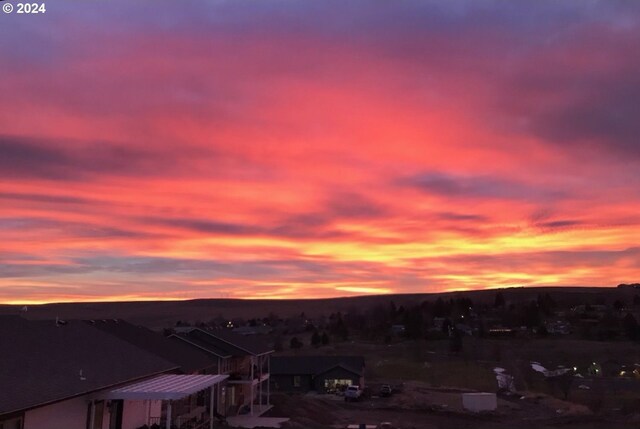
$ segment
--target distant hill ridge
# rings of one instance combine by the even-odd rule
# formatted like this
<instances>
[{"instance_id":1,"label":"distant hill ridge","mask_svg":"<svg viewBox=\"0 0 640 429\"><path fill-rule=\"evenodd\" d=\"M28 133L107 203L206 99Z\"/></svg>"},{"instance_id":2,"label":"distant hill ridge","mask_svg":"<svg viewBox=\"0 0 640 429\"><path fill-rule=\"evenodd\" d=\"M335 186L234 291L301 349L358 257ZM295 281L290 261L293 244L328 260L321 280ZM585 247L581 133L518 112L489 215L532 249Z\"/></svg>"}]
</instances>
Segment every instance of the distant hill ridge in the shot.
<instances>
[{"instance_id":1,"label":"distant hill ridge","mask_svg":"<svg viewBox=\"0 0 640 429\"><path fill-rule=\"evenodd\" d=\"M507 302L515 302L533 300L540 294L549 293L556 301L571 305L601 302L612 302L617 299L626 300L639 293L640 283L622 284L617 287L519 287L435 293L378 295L313 299L281 299L275 300L255 299L198 299L182 301L146 301L55 303L28 306L28 311L21 314L30 319L54 319L58 317L65 319L123 319L142 325L157 329L173 325L177 320L206 321L216 317L232 318L236 317L243 318L265 317L272 313L282 317L286 317L303 312L310 317L339 311L347 312L351 309L365 309L381 303L394 302L398 305L420 302L426 300L446 299L458 297L470 298L477 304L490 304L494 302L495 294L500 290ZM19 314L23 309L22 305L0 305L0 314Z\"/></svg>"}]
</instances>

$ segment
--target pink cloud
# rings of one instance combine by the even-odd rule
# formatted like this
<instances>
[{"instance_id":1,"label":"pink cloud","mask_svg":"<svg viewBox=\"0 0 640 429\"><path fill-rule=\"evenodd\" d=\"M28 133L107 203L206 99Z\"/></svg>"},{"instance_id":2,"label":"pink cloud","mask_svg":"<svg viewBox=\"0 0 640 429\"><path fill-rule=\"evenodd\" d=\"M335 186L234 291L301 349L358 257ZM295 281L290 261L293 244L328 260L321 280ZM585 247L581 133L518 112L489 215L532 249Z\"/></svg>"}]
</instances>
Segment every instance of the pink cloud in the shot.
<instances>
[{"instance_id":1,"label":"pink cloud","mask_svg":"<svg viewBox=\"0 0 640 429\"><path fill-rule=\"evenodd\" d=\"M39 28L13 22L0 28L0 35L21 36L25 48L0 47L0 63L6 71L0 84L0 237L4 246L0 266L0 301L38 301L75 299L207 297L225 293L240 297L326 296L382 292L414 292L524 284L608 285L640 274L635 246L640 238L637 147L629 137L637 134L630 116L638 103L635 52L640 29L634 5L601 5L589 12L576 3L496 6L489 3L363 5L355 10L338 2L327 6L302 4L286 9L271 3L226 2L144 17L130 1L91 7L72 13L62 1L61 12Z\"/></svg>"}]
</instances>

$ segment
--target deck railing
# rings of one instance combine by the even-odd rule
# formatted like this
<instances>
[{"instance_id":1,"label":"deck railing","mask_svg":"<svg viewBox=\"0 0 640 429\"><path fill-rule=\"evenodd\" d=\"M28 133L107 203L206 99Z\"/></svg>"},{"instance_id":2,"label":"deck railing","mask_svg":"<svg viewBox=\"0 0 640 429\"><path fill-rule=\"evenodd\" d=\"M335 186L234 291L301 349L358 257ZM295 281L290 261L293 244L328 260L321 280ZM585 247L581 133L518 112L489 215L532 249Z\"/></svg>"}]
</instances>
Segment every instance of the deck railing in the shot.
<instances>
[{"instance_id":1,"label":"deck railing","mask_svg":"<svg viewBox=\"0 0 640 429\"><path fill-rule=\"evenodd\" d=\"M205 429L209 427L209 417L199 418L185 418L177 417L171 427L177 429ZM162 417L150 417L148 420L148 426L158 425L162 429L166 429L166 418Z\"/></svg>"}]
</instances>

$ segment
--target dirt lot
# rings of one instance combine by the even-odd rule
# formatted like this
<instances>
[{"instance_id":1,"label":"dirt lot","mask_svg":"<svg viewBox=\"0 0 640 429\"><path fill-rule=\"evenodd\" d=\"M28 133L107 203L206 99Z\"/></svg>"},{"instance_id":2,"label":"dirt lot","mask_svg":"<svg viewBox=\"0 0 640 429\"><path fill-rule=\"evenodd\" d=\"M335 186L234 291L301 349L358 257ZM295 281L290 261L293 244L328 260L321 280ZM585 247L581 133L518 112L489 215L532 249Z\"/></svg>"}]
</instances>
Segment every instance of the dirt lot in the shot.
<instances>
[{"instance_id":1,"label":"dirt lot","mask_svg":"<svg viewBox=\"0 0 640 429\"><path fill-rule=\"evenodd\" d=\"M609 356L639 357L640 349L638 345L625 342L608 342L539 340L531 341L498 341L469 338L465 340L463 353L450 355L447 341L412 342L404 341L388 345L368 343L363 341L349 341L318 348L306 347L296 353L302 355L308 354L363 355L367 361L366 376L368 391L376 394L381 383L389 383L402 389L390 398L369 398L360 402L346 404L338 398L281 396L275 410L285 416L292 416L292 428L315 428L344 427L348 424L391 422L401 429L418 428L550 428L557 427L580 428L637 428L640 423L640 389L638 383L619 383L625 380L601 378L597 380L575 379L567 401L562 400L563 394L547 384L542 376L531 371L528 360L537 359L547 364L584 365L591 360L603 362ZM461 409L461 393L465 391L480 391L495 392L497 387L493 370L497 365L503 367L516 377L517 398L500 400L498 412L476 416ZM588 391L577 387L585 384L592 386Z\"/></svg>"},{"instance_id":2,"label":"dirt lot","mask_svg":"<svg viewBox=\"0 0 640 429\"><path fill-rule=\"evenodd\" d=\"M448 350L448 341L403 341L388 345L357 341L347 341L318 348L306 347L294 353L299 355L312 354L339 355L364 355L366 362L366 384L385 383L397 384L408 381L420 381L433 388L448 387L481 391L495 392L497 387L493 368L497 366L505 368L514 376L517 390L521 392L536 392L563 398L562 393L545 382L544 378L530 369L530 360L536 360L551 368L559 364L584 370L591 361L606 363L614 358L640 362L640 345L629 342L605 342L556 339L530 340L490 340L467 337L464 341L464 351L453 356ZM629 414L640 409L640 380L624 380L614 377L606 377L591 381L575 378L570 391L568 400L587 406L598 414L624 413ZM591 386L589 390L579 389L584 384ZM291 350L285 350L282 354L294 354ZM303 338L307 345L309 339Z\"/></svg>"},{"instance_id":3,"label":"dirt lot","mask_svg":"<svg viewBox=\"0 0 640 429\"><path fill-rule=\"evenodd\" d=\"M498 411L490 413L476 414L464 411L461 405L461 392L449 389L434 389L421 382L404 384L402 392L396 393L389 398L372 397L353 403L345 403L341 397L329 395L295 395L277 394L271 398L275 406L270 414L276 416L291 416L291 421L286 424L285 429L305 429L344 428L348 425L365 423L371 425L376 425L382 422L391 422L396 429L512 428L516 427L520 429L531 428L635 428L638 424L626 423L595 416L588 408L542 395L527 396L523 399L515 398L510 400L500 399Z\"/></svg>"}]
</instances>

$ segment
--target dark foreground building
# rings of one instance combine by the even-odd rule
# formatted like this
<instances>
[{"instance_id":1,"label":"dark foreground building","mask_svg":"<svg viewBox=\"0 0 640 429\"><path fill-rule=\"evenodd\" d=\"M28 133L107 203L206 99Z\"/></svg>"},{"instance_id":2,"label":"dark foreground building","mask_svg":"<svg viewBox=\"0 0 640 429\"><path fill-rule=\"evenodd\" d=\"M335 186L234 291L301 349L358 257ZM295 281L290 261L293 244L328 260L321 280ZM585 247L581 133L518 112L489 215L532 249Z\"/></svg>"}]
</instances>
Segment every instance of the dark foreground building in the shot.
<instances>
[{"instance_id":1,"label":"dark foreground building","mask_svg":"<svg viewBox=\"0 0 640 429\"><path fill-rule=\"evenodd\" d=\"M252 417L260 415L271 407L268 401L268 390L263 394L262 385L268 388L270 347L224 331L216 332L201 331L185 333L168 338L144 328L119 320L81 321L34 321L15 316L0 316L0 429L139 429L143 427L160 427L164 429L211 429L231 423L230 418L241 425L244 411Z\"/></svg>"}]
</instances>

